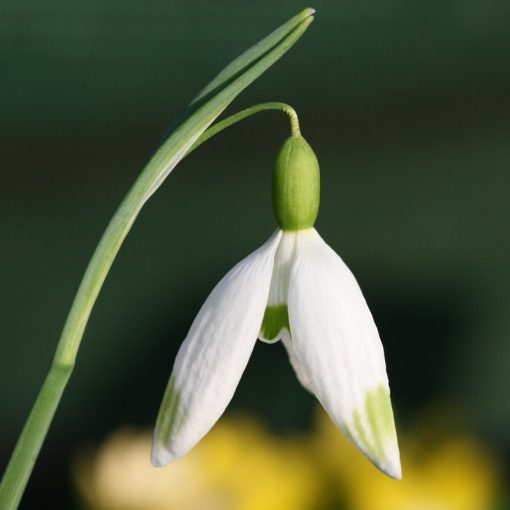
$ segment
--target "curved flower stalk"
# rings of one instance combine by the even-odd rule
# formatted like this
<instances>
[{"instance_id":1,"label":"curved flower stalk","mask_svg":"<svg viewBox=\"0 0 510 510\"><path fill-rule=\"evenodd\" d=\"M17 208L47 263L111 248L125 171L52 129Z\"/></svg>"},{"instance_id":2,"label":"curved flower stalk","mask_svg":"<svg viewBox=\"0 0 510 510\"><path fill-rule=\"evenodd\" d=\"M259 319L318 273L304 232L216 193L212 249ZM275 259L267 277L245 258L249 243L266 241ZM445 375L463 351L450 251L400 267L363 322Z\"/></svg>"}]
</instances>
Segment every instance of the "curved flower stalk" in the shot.
<instances>
[{"instance_id":1,"label":"curved flower stalk","mask_svg":"<svg viewBox=\"0 0 510 510\"><path fill-rule=\"evenodd\" d=\"M399 454L382 345L371 314L355 278L341 259L322 239L313 227L319 208L319 166L313 151L303 137L296 133L284 143L277 158L273 175L273 208L280 227L264 245L236 265L216 286L203 305L178 353L157 421L153 445L152 461L157 466L162 466L186 454L210 429L221 415L230 401L249 359L257 338L270 343L282 340L288 352L290 361L301 384L315 394L337 427L380 469L393 478L401 479Z\"/></svg>"}]
</instances>

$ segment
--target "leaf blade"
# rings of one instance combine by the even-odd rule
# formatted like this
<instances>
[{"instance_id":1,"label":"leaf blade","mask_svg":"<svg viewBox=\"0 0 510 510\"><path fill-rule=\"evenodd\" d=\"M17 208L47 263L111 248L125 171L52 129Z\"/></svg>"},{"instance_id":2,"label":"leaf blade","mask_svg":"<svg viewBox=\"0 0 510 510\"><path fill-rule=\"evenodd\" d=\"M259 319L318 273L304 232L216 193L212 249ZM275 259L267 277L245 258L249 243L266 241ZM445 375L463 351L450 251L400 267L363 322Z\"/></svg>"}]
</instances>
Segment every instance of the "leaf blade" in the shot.
<instances>
[{"instance_id":1,"label":"leaf blade","mask_svg":"<svg viewBox=\"0 0 510 510\"><path fill-rule=\"evenodd\" d=\"M154 181L148 191L147 200L152 195L180 160L174 157L182 155L180 149L186 146L186 151L192 144L187 145L188 141L199 131L194 141L223 111L240 93L288 51L303 34L313 20L314 9L307 8L300 12L263 39L250 48L223 69L192 101L178 118L168 138L164 141L150 160L143 173L149 174L148 179Z\"/></svg>"}]
</instances>

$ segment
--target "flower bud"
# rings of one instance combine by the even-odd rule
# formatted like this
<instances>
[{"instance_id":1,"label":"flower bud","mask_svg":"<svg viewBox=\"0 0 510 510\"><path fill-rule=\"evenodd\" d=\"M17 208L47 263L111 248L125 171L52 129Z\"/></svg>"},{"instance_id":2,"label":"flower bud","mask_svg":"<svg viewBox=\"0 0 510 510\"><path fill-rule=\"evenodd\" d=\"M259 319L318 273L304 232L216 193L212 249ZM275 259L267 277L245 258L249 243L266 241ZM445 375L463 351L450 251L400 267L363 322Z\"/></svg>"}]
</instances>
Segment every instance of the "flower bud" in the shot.
<instances>
[{"instance_id":1,"label":"flower bud","mask_svg":"<svg viewBox=\"0 0 510 510\"><path fill-rule=\"evenodd\" d=\"M314 224L318 213L320 198L320 173L318 161L311 147L301 135L293 135L286 140L280 150L276 159L273 175L273 183L272 194L274 214L282 230L295 231L311 228Z\"/></svg>"}]
</instances>

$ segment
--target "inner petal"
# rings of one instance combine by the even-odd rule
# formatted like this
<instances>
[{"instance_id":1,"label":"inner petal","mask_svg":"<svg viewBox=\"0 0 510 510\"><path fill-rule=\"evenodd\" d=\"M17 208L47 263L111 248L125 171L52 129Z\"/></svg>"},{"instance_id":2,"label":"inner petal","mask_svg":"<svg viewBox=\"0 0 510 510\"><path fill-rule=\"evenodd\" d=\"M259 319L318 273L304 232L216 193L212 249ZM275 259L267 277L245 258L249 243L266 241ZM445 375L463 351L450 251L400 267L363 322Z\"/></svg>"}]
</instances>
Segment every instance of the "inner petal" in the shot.
<instances>
[{"instance_id":1,"label":"inner petal","mask_svg":"<svg viewBox=\"0 0 510 510\"><path fill-rule=\"evenodd\" d=\"M268 305L266 308L259 336L261 340L269 343L273 343L280 339L284 330L287 330L290 334L290 330L288 314L288 309L286 304L280 305Z\"/></svg>"},{"instance_id":2,"label":"inner petal","mask_svg":"<svg viewBox=\"0 0 510 510\"><path fill-rule=\"evenodd\" d=\"M275 257L274 266L268 300L259 336L261 340L268 343L272 343L281 339L282 335L286 330L290 335L290 330L287 305L290 273L295 256L298 232L284 231L281 238Z\"/></svg>"}]
</instances>

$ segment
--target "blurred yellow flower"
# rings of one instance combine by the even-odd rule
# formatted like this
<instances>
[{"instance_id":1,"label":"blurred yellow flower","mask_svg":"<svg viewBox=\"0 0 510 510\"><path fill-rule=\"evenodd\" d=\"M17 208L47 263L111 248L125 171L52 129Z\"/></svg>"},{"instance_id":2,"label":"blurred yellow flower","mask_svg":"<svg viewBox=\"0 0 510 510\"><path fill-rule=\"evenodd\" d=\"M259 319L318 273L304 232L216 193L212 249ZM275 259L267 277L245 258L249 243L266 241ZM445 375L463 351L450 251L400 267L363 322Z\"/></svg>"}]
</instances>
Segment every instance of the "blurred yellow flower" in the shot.
<instances>
[{"instance_id":1,"label":"blurred yellow flower","mask_svg":"<svg viewBox=\"0 0 510 510\"><path fill-rule=\"evenodd\" d=\"M150 464L151 433L125 429L117 432L107 439L97 452L79 455L73 467L73 472L80 495L89 509L97 510L310 510L319 497L321 481L311 461L310 444L303 438L278 438L271 435L255 421L245 418L224 418L212 431L190 454L165 468L156 469Z\"/></svg>"},{"instance_id":2,"label":"blurred yellow flower","mask_svg":"<svg viewBox=\"0 0 510 510\"><path fill-rule=\"evenodd\" d=\"M495 462L484 448L471 437L449 437L441 433L439 437L431 437L431 423L424 423L423 431L401 438L401 456L404 476L401 481L392 480L375 470L337 430L322 412L317 418L315 446L325 478L329 478L331 483L329 490L337 493L349 510L489 510L494 507L499 487L499 472Z\"/></svg>"},{"instance_id":3,"label":"blurred yellow flower","mask_svg":"<svg viewBox=\"0 0 510 510\"><path fill-rule=\"evenodd\" d=\"M126 429L114 432L97 451L79 454L73 466L73 473L80 496L89 510L313 510L326 509L371 510L493 510L500 486L498 464L483 446L472 437L446 435L435 419L421 421L419 430L402 435L401 450L404 473L403 481L391 480L376 469L338 431L322 411L317 417L314 431L306 436L280 437L271 434L255 420L241 417L222 419L190 454L164 468L153 468L150 462L151 432Z\"/></svg>"}]
</instances>

